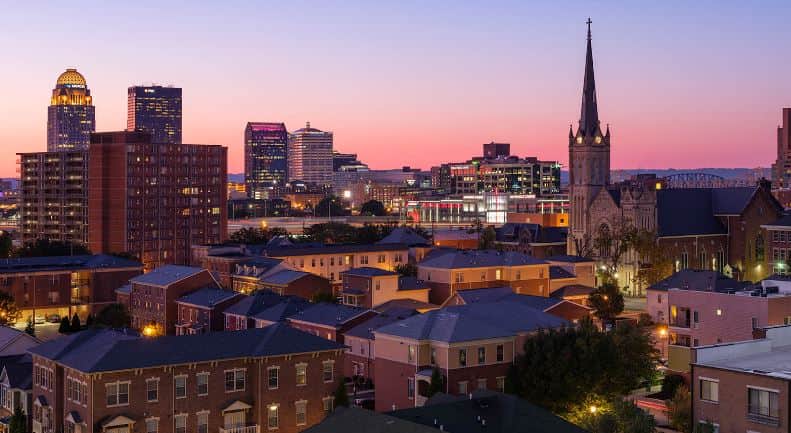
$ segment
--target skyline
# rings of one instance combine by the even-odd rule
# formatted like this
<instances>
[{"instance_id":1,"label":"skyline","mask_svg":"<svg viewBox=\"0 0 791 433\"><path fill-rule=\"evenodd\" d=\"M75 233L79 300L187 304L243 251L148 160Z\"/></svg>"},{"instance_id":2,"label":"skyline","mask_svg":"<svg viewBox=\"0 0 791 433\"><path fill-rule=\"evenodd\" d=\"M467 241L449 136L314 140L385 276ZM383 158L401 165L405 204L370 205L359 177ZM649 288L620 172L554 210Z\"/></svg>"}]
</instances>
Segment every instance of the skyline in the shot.
<instances>
[{"instance_id":1,"label":"skyline","mask_svg":"<svg viewBox=\"0 0 791 433\"><path fill-rule=\"evenodd\" d=\"M495 5L455 4L451 6L336 4L253 7L249 14L240 13L242 1L223 6L196 2L180 9L174 2L157 9L154 2L83 9L80 2L74 7L90 25L86 30L74 28L68 20L58 20L64 5L34 11L30 5L7 5L11 28L0 37L0 47L23 67L3 69L4 81L13 83L0 106L0 116L7 124L0 128L0 139L4 143L0 176L15 176L15 152L45 151L48 96L58 75L72 66L84 74L95 101L97 131L123 130L126 122L126 88L143 83L173 84L184 89L184 142L228 145L230 173L243 172L243 131L247 121L284 122L291 132L309 121L314 127L335 133L337 151L355 153L373 168L394 168L406 165L427 169L442 162L458 162L479 154L482 142L509 141L515 154L568 163L568 124L576 125L579 115L587 16L591 15L599 108L602 124L612 125L613 168L768 167L774 159L781 107L791 104L791 85L783 76L782 44L791 34L781 23L791 14L791 5L776 2L758 12L736 3L706 2L643 7L617 5L592 9L501 3ZM719 14L700 26L699 13L715 6ZM167 18L174 9L186 15L168 27ZM52 35L71 31L73 47ZM251 27L267 16L272 27ZM282 59L283 68L271 68L274 58ZM145 12L147 20L124 20ZM748 12L754 18L749 23L741 18ZM643 20L663 20L648 26ZM304 32L292 32L297 23Z\"/></svg>"}]
</instances>

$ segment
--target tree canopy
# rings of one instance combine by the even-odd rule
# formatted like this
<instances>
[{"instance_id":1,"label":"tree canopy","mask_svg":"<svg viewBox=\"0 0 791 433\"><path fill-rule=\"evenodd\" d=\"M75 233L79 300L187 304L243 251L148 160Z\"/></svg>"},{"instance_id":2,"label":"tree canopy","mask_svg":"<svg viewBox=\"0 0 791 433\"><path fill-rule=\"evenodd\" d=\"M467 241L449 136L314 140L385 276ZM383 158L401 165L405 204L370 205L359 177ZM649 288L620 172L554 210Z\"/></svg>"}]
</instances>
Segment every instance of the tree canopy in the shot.
<instances>
[{"instance_id":1,"label":"tree canopy","mask_svg":"<svg viewBox=\"0 0 791 433\"><path fill-rule=\"evenodd\" d=\"M360 214L370 216L384 216L388 214L382 202L375 200L370 200L364 203L363 203L360 209Z\"/></svg>"},{"instance_id":2,"label":"tree canopy","mask_svg":"<svg viewBox=\"0 0 791 433\"><path fill-rule=\"evenodd\" d=\"M127 309L123 304L115 303L108 305L97 314L93 322L93 327L102 327L118 329L123 328L129 328L131 325L131 317Z\"/></svg>"},{"instance_id":3,"label":"tree canopy","mask_svg":"<svg viewBox=\"0 0 791 433\"><path fill-rule=\"evenodd\" d=\"M330 195L323 198L316 206L314 210L315 216L319 217L336 216L344 216L349 215L349 211L345 207L340 198L334 195Z\"/></svg>"},{"instance_id":4,"label":"tree canopy","mask_svg":"<svg viewBox=\"0 0 791 433\"><path fill-rule=\"evenodd\" d=\"M374 243L382 239L386 236L393 230L394 226L386 224L365 224L361 227L355 227L348 224L335 222L316 224L306 228L305 227L303 240L322 243L358 243L367 244Z\"/></svg>"},{"instance_id":5,"label":"tree canopy","mask_svg":"<svg viewBox=\"0 0 791 433\"><path fill-rule=\"evenodd\" d=\"M243 244L263 244L269 242L274 236L287 236L288 234L287 230L278 227L272 228L266 228L244 227L232 233L229 237L229 242Z\"/></svg>"},{"instance_id":6,"label":"tree canopy","mask_svg":"<svg viewBox=\"0 0 791 433\"><path fill-rule=\"evenodd\" d=\"M594 310L594 315L603 321L610 322L624 310L624 298L618 287L613 282L609 282L602 285L590 294L588 300L589 304Z\"/></svg>"},{"instance_id":7,"label":"tree canopy","mask_svg":"<svg viewBox=\"0 0 791 433\"><path fill-rule=\"evenodd\" d=\"M91 254L90 250L85 244L68 241L53 240L46 238L41 238L34 241L28 242L13 251L14 257L35 257L58 256L82 255Z\"/></svg>"},{"instance_id":8,"label":"tree canopy","mask_svg":"<svg viewBox=\"0 0 791 433\"><path fill-rule=\"evenodd\" d=\"M20 318L21 313L13 297L8 292L0 292L0 324L5 325L13 324Z\"/></svg>"}]
</instances>

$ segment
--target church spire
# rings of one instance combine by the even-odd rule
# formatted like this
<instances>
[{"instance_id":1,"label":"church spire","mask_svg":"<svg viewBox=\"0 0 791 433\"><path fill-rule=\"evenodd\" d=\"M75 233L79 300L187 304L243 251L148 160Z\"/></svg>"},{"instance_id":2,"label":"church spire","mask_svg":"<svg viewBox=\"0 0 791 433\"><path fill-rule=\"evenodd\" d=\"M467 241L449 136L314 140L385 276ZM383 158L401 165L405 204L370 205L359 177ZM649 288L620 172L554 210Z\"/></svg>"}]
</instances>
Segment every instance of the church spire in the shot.
<instances>
[{"instance_id":1,"label":"church spire","mask_svg":"<svg viewBox=\"0 0 791 433\"><path fill-rule=\"evenodd\" d=\"M586 23L588 28L587 37L587 48L585 70L581 110L581 114L579 126L579 132L583 135L590 136L600 132L597 104L593 62L591 36L591 21L589 17Z\"/></svg>"}]
</instances>

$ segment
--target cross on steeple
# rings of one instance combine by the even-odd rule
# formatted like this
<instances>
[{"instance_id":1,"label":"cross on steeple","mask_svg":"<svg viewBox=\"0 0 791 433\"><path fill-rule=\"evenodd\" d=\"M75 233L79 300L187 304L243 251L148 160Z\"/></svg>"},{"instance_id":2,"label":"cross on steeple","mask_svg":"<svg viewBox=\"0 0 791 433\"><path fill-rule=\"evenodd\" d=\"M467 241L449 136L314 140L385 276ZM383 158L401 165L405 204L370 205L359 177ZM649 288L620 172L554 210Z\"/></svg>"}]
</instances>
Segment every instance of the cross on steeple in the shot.
<instances>
[{"instance_id":1,"label":"cross on steeple","mask_svg":"<svg viewBox=\"0 0 791 433\"><path fill-rule=\"evenodd\" d=\"M587 26L587 40L591 41L591 27L592 21L589 16L586 22Z\"/></svg>"}]
</instances>

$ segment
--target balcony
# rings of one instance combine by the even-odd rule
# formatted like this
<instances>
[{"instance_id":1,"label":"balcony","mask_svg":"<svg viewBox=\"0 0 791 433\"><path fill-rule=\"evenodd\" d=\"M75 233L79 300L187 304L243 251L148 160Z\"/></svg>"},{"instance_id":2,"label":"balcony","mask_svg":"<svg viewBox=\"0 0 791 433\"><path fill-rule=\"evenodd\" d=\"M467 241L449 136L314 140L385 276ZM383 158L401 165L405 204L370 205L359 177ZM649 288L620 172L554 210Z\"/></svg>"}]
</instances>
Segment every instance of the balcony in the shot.
<instances>
[{"instance_id":1,"label":"balcony","mask_svg":"<svg viewBox=\"0 0 791 433\"><path fill-rule=\"evenodd\" d=\"M259 433L259 426L256 424L252 425L226 428L220 427L219 429L219 433Z\"/></svg>"},{"instance_id":2,"label":"balcony","mask_svg":"<svg viewBox=\"0 0 791 433\"><path fill-rule=\"evenodd\" d=\"M778 427L780 426L780 418L773 416L759 414L754 412L752 413L748 411L747 418L749 421L760 424L769 426Z\"/></svg>"},{"instance_id":3,"label":"balcony","mask_svg":"<svg viewBox=\"0 0 791 433\"><path fill-rule=\"evenodd\" d=\"M690 320L680 317L676 317L678 318L671 318L670 323L669 321L669 326L673 327L684 328L690 328Z\"/></svg>"}]
</instances>

